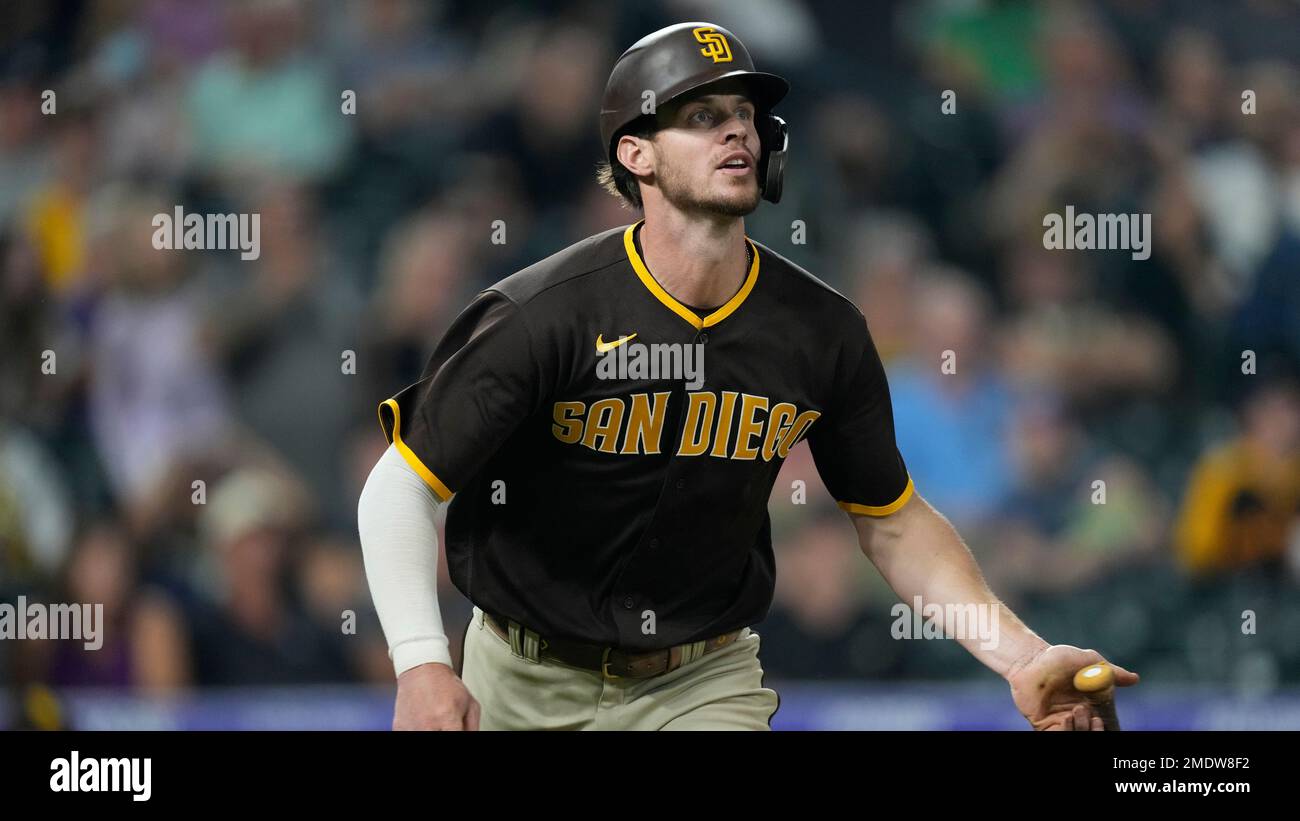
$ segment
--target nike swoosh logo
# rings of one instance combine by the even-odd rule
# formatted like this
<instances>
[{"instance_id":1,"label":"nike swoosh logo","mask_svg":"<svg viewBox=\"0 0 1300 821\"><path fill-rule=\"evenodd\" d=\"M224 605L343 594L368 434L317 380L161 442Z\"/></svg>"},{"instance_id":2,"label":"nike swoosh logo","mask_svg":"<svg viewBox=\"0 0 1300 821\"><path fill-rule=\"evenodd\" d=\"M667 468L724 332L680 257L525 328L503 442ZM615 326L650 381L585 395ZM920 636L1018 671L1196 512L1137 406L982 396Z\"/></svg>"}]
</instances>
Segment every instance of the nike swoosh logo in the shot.
<instances>
[{"instance_id":1,"label":"nike swoosh logo","mask_svg":"<svg viewBox=\"0 0 1300 821\"><path fill-rule=\"evenodd\" d=\"M615 341L604 342L602 338L604 334L598 335L595 345L597 353L604 353L609 351L636 337L637 333L630 334L632 335L625 336Z\"/></svg>"}]
</instances>

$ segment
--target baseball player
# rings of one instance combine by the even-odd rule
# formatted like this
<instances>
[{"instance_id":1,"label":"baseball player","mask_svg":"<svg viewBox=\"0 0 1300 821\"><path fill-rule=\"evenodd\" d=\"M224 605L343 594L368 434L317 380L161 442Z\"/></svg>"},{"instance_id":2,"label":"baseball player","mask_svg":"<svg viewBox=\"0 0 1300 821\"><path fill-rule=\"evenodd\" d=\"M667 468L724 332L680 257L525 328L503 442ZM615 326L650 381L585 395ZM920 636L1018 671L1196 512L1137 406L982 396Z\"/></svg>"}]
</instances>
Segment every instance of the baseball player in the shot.
<instances>
[{"instance_id":1,"label":"baseball player","mask_svg":"<svg viewBox=\"0 0 1300 821\"><path fill-rule=\"evenodd\" d=\"M609 157L599 179L645 215L643 220L584 239L478 293L437 345L420 380L379 405L379 417L390 446L370 475L359 502L359 527L368 579L398 677L394 729L769 729L780 698L764 685L756 631L772 601L775 569L766 505L782 462L794 445L807 439L823 482L856 527L861 548L903 600L989 607L1000 626L997 642L957 635L966 648L1010 683L1015 703L1036 729L1101 729L1101 718L1070 680L1077 669L1104 659L1091 650L1049 645L1021 623L989 590L971 554L949 524L916 491L896 447L887 378L861 311L833 288L745 234L744 219L762 200L779 201L786 162L787 125L771 112L789 90L784 78L756 71L744 45L721 26L700 22L672 25L640 40L617 60L604 93L599 126ZM436 513L447 504L446 547L451 580L474 605L459 678L453 668L436 598ZM1136 683L1137 675L1114 667L1119 685Z\"/></svg>"}]
</instances>

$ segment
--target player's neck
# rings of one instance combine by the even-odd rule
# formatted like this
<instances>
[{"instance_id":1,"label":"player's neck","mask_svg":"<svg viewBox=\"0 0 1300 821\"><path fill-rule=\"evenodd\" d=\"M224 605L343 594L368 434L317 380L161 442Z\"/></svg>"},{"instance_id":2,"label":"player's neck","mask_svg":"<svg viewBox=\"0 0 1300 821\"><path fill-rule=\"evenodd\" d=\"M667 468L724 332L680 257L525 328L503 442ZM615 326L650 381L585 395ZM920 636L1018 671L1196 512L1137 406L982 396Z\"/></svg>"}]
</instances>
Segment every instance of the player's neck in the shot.
<instances>
[{"instance_id":1,"label":"player's neck","mask_svg":"<svg viewBox=\"0 0 1300 821\"><path fill-rule=\"evenodd\" d=\"M723 304L738 291L747 273L744 222L741 217L704 220L674 212L648 215L640 233L644 262L653 276L675 299L686 304L708 306Z\"/></svg>"}]
</instances>

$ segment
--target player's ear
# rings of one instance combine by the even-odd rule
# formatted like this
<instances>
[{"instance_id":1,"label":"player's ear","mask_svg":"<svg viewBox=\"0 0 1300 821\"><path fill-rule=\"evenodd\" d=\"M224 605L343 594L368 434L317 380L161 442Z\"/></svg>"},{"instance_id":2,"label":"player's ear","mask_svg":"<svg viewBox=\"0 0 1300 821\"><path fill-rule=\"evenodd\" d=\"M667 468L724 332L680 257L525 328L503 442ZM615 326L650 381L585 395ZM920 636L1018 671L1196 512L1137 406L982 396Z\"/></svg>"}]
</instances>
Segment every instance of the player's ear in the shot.
<instances>
[{"instance_id":1,"label":"player's ear","mask_svg":"<svg viewBox=\"0 0 1300 821\"><path fill-rule=\"evenodd\" d=\"M616 161L620 163L634 175L639 177L650 175L654 169L653 144L651 140L631 135L623 135L616 146Z\"/></svg>"}]
</instances>

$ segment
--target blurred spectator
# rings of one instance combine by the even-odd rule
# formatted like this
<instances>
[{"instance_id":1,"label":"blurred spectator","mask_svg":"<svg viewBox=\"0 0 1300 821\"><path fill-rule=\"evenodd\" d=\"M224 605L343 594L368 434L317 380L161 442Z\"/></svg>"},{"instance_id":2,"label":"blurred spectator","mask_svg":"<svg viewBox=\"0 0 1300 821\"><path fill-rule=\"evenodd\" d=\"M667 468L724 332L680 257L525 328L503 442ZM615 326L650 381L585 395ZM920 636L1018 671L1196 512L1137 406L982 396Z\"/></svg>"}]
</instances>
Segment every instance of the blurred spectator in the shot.
<instances>
[{"instance_id":1,"label":"blurred spectator","mask_svg":"<svg viewBox=\"0 0 1300 821\"><path fill-rule=\"evenodd\" d=\"M21 219L23 207L52 172L53 168L50 146L42 140L40 98L36 89L20 81L0 82L0 227L7 226Z\"/></svg>"},{"instance_id":2,"label":"blurred spectator","mask_svg":"<svg viewBox=\"0 0 1300 821\"><path fill-rule=\"evenodd\" d=\"M1185 494L1177 525L1176 544L1178 558L1185 569L1195 574L1218 574L1261 563L1280 563L1300 516L1300 388L1293 379L1269 383L1255 390L1241 408L1241 434L1206 453L1195 466Z\"/></svg>"},{"instance_id":3,"label":"blurred spectator","mask_svg":"<svg viewBox=\"0 0 1300 821\"><path fill-rule=\"evenodd\" d=\"M1161 125L1172 130L1183 144L1194 150L1199 150L1224 138L1231 110L1221 104L1229 92L1227 69L1220 43L1212 34L1191 28L1180 28L1170 34L1160 50L1159 80L1163 94L1163 114L1168 120Z\"/></svg>"},{"instance_id":4,"label":"blurred spectator","mask_svg":"<svg viewBox=\"0 0 1300 821\"><path fill-rule=\"evenodd\" d=\"M446 4L430 4L413 0L384 0L360 4L343 2L333 39L342 88L355 94L356 141L328 194L333 206L330 226L342 254L357 260L367 290L375 285L364 262L377 254L383 233L442 185L466 132L496 100L486 92L471 63L475 55L468 49L462 32L440 20L447 10Z\"/></svg>"},{"instance_id":5,"label":"blurred spectator","mask_svg":"<svg viewBox=\"0 0 1300 821\"><path fill-rule=\"evenodd\" d=\"M461 280L470 265L472 252L467 221L443 212L423 212L394 228L388 235L380 260L380 279L372 308L363 326L366 336L362 353L366 366L361 375L367 387L363 395L370 399L363 411L374 411L373 405L420 378L434 343L469 296Z\"/></svg>"},{"instance_id":6,"label":"blurred spectator","mask_svg":"<svg viewBox=\"0 0 1300 821\"><path fill-rule=\"evenodd\" d=\"M1002 324L1000 343L1005 370L1021 385L1061 393L1078 408L1112 408L1133 396L1160 393L1174 381L1176 354L1167 336L1151 320L1115 309L1114 305L1093 296L1091 271L1075 252L1044 249L1037 238L1027 238L1007 254L1004 282L1010 304L1016 309Z\"/></svg>"},{"instance_id":7,"label":"blurred spectator","mask_svg":"<svg viewBox=\"0 0 1300 821\"><path fill-rule=\"evenodd\" d=\"M779 551L775 601L769 616L755 628L763 641L765 673L781 678L877 678L896 672L903 649L890 635L890 610L897 597L871 569L857 545L856 534L846 516L833 515L808 521Z\"/></svg>"},{"instance_id":8,"label":"blurred spectator","mask_svg":"<svg viewBox=\"0 0 1300 821\"><path fill-rule=\"evenodd\" d=\"M1089 450L1088 438L1059 403L1039 400L1021 403L1014 423L1012 448L1016 463L1014 487L992 524L982 533L986 573L1002 595L1012 596L1022 590L1058 594L1085 587L1101 577L1153 555L1163 534L1161 526L1167 514L1140 467L1128 460Z\"/></svg>"},{"instance_id":9,"label":"blurred spectator","mask_svg":"<svg viewBox=\"0 0 1300 821\"><path fill-rule=\"evenodd\" d=\"M1040 4L1018 0L1010 2L954 4L935 0L921 4L913 11L914 25L929 51L943 55L944 61L963 66L964 72L999 97L1011 101L1025 98L1038 90L1042 80L1042 67L1035 46L1044 33L1043 12Z\"/></svg>"},{"instance_id":10,"label":"blurred spectator","mask_svg":"<svg viewBox=\"0 0 1300 821\"><path fill-rule=\"evenodd\" d=\"M55 643L49 660L48 683L55 686L125 687L152 693L167 692L189 683L190 657L179 609L159 591L140 587L135 554L122 530L106 522L89 527L80 537L68 562L58 599L61 603L103 605L103 620L98 626L103 645L94 650L86 649L82 641L65 640Z\"/></svg>"},{"instance_id":11,"label":"blurred spectator","mask_svg":"<svg viewBox=\"0 0 1300 821\"><path fill-rule=\"evenodd\" d=\"M302 0L272 0L268 2L237 3L227 6L231 51L218 53L195 75L188 93L187 108L194 139L195 159L200 170L234 186L253 181L267 171L307 181L318 180L329 174L340 158L349 137L348 120L342 113L341 91L329 79L331 71L308 55L304 41L311 23Z\"/></svg>"},{"instance_id":12,"label":"blurred spectator","mask_svg":"<svg viewBox=\"0 0 1300 821\"><path fill-rule=\"evenodd\" d=\"M930 271L919 281L911 306L911 354L888 371L898 445L910 474L924 496L958 526L975 523L995 509L1005 497L1011 483L1007 425L1015 402L1008 385L996 369L997 362L990 354L990 301L967 276L954 271Z\"/></svg>"},{"instance_id":13,"label":"blurred spectator","mask_svg":"<svg viewBox=\"0 0 1300 821\"><path fill-rule=\"evenodd\" d=\"M0 416L0 579L48 580L53 577L64 560L71 542L75 508L57 463L38 438L27 431L7 423Z\"/></svg>"},{"instance_id":14,"label":"blurred spectator","mask_svg":"<svg viewBox=\"0 0 1300 821\"><path fill-rule=\"evenodd\" d=\"M86 263L84 207L97 182L101 158L99 154L99 112L73 100L64 99L64 112L56 121L54 144L56 173L39 189L34 191L26 207L25 224L41 262L48 290L56 294L67 294L77 287Z\"/></svg>"},{"instance_id":15,"label":"blurred spectator","mask_svg":"<svg viewBox=\"0 0 1300 821\"><path fill-rule=\"evenodd\" d=\"M339 441L347 427L352 408L348 400L360 365L355 362L357 343L353 322L358 307L351 289L332 266L308 191L288 185L269 187L255 208L261 217L261 257L254 261L230 263L244 280L240 285L224 288L207 313L207 336L229 383L239 419L277 451L308 484L334 526L353 529L354 513L344 510L339 500L339 452L321 443Z\"/></svg>"},{"instance_id":16,"label":"blurred spectator","mask_svg":"<svg viewBox=\"0 0 1300 821\"><path fill-rule=\"evenodd\" d=\"M1239 301L1251 288L1257 268L1277 242L1288 221L1281 169L1294 160L1296 135L1300 130L1300 88L1294 66L1282 63L1252 65L1239 82L1255 94L1255 113L1232 118L1238 130L1234 139L1198 154L1192 168L1195 195L1205 216L1214 252L1223 259L1229 278L1225 286L1233 302ZM1246 102L1237 96L1231 103L1239 112Z\"/></svg>"},{"instance_id":17,"label":"blurred spectator","mask_svg":"<svg viewBox=\"0 0 1300 821\"><path fill-rule=\"evenodd\" d=\"M101 207L111 212L111 243L104 245L105 255L97 260L106 291L88 331L91 424L97 449L113 490L134 520L151 502L176 463L226 448L232 431L225 391L198 335L204 294L186 270L192 257L181 251L155 250L151 243L151 220L165 207L153 198L127 193L118 198L106 198Z\"/></svg>"},{"instance_id":18,"label":"blurred spectator","mask_svg":"<svg viewBox=\"0 0 1300 821\"><path fill-rule=\"evenodd\" d=\"M532 49L511 103L485 123L471 139L476 144L512 158L523 175L528 201L536 210L544 210L552 203L572 203L580 192L592 184L595 163L605 155L595 128L591 125L611 57L592 30L571 25L559 25L544 31Z\"/></svg>"},{"instance_id":19,"label":"blurred spectator","mask_svg":"<svg viewBox=\"0 0 1300 821\"><path fill-rule=\"evenodd\" d=\"M911 341L911 312L916 296L917 278L921 269L931 264L934 249L931 233L920 223L905 212L867 212L859 219L846 244L846 268L851 281L858 283L857 302L867 321L873 341L882 360L887 365L897 357L905 354Z\"/></svg>"},{"instance_id":20,"label":"blurred spectator","mask_svg":"<svg viewBox=\"0 0 1300 821\"><path fill-rule=\"evenodd\" d=\"M361 678L378 683L388 683L392 678L392 665L377 617L372 608L360 553L350 545L327 539L313 539L299 560L296 574L301 580L304 608L322 633L339 631L350 666Z\"/></svg>"},{"instance_id":21,"label":"blurred spectator","mask_svg":"<svg viewBox=\"0 0 1300 821\"><path fill-rule=\"evenodd\" d=\"M394 150L416 149L416 145L405 146L400 140L405 132L426 139L439 140L438 120L461 120L473 105L472 85L464 83L459 71L467 55L453 30L437 24L440 7L411 0L383 0L363 4L344 4L346 16L339 58L345 88L355 91L358 103L356 114L363 135ZM420 158L412 154L403 158L418 162Z\"/></svg>"},{"instance_id":22,"label":"blurred spectator","mask_svg":"<svg viewBox=\"0 0 1300 821\"><path fill-rule=\"evenodd\" d=\"M220 42L220 13L213 0L186 3L175 0L152 0L139 20L127 20L104 38L89 62L98 95L111 101L104 115L102 153L106 172L118 178L154 180L176 179L184 174L193 157L192 137L183 105L184 92L192 66L207 58Z\"/></svg>"},{"instance_id":23,"label":"blurred spectator","mask_svg":"<svg viewBox=\"0 0 1300 821\"><path fill-rule=\"evenodd\" d=\"M1241 351L1254 350L1258 356L1273 355L1300 362L1300 276L1295 275L1300 269L1300 231L1288 232L1281 237L1271 253L1263 260L1254 283L1254 288L1233 319L1233 329L1226 359L1234 365L1239 364Z\"/></svg>"},{"instance_id":24,"label":"blurred spectator","mask_svg":"<svg viewBox=\"0 0 1300 821\"><path fill-rule=\"evenodd\" d=\"M47 359L45 351L55 351L55 371L57 375L58 354L62 353L65 375L73 364L68 337L56 320L57 307L49 298L48 286L43 280L41 264L34 245L21 231L7 231L0 224L0 370L6 375L0 382L0 415L48 429L54 427L48 405L56 399L58 389L50 384L52 374L41 372Z\"/></svg>"},{"instance_id":25,"label":"blurred spectator","mask_svg":"<svg viewBox=\"0 0 1300 821\"><path fill-rule=\"evenodd\" d=\"M342 646L341 621L328 629L314 622L300 602L298 588L291 575L294 538L308 520L310 501L304 489L287 478L262 469L249 469L232 472L213 489L200 521L203 541L208 551L202 581L208 593L197 603L193 617L193 654L197 683L204 685L260 685L350 681L356 679Z\"/></svg>"}]
</instances>

